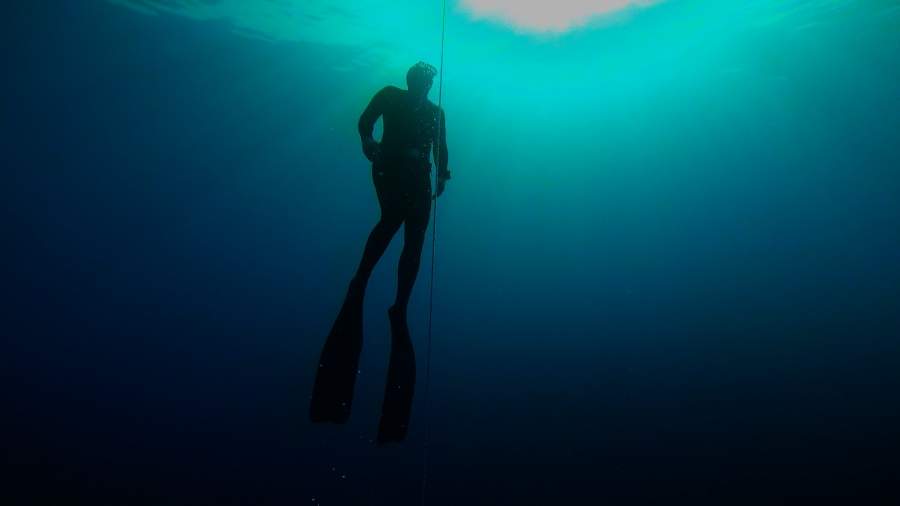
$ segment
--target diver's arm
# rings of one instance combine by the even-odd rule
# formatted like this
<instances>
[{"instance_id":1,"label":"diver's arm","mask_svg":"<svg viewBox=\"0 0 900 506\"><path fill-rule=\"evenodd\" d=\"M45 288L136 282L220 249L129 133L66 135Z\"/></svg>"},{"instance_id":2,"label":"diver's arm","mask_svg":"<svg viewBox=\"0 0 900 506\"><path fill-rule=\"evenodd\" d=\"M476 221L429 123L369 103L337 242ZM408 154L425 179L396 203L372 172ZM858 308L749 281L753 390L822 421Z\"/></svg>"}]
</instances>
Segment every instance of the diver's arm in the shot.
<instances>
[{"instance_id":1,"label":"diver's arm","mask_svg":"<svg viewBox=\"0 0 900 506\"><path fill-rule=\"evenodd\" d=\"M446 125L444 112L442 109L438 111L439 117L439 132L438 139L433 146L433 155L436 162L438 178L443 180L447 180L451 178L450 172L448 169L448 152L446 140Z\"/></svg>"},{"instance_id":2,"label":"diver's arm","mask_svg":"<svg viewBox=\"0 0 900 506\"><path fill-rule=\"evenodd\" d=\"M439 197L444 191L446 182L451 176L448 167L448 151L446 143L446 126L444 113L442 109L438 111L439 117L438 137L433 146L433 154L437 167L437 186L435 198Z\"/></svg>"},{"instance_id":3,"label":"diver's arm","mask_svg":"<svg viewBox=\"0 0 900 506\"><path fill-rule=\"evenodd\" d=\"M358 131L361 139L363 154L371 161L373 162L379 150L379 144L374 140L373 135L374 126L379 117L383 114L388 87L386 87L375 94L361 115L358 122Z\"/></svg>"}]
</instances>

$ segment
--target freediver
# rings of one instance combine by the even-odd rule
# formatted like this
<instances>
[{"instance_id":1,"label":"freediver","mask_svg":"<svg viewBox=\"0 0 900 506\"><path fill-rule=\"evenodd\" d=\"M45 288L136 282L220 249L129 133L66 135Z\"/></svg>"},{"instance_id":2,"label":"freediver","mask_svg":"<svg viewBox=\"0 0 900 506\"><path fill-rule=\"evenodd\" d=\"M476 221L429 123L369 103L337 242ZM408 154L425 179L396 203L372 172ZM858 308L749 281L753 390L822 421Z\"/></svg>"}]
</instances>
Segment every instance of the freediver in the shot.
<instances>
[{"instance_id":1,"label":"freediver","mask_svg":"<svg viewBox=\"0 0 900 506\"><path fill-rule=\"evenodd\" d=\"M317 372L310 409L310 417L313 422L345 423L349 416L362 341L363 298L370 275L399 228L404 224L404 243L398 267L396 300L388 310L392 339L389 369L377 439L378 443L404 440L407 431L415 382L415 358L407 323L407 307L417 276L433 199L441 195L449 178L444 111L427 98L438 70L426 63L420 61L409 69L406 76L407 90L388 85L375 94L359 118L358 127L364 156L372 163L372 175L381 215L368 237L360 263L350 283L344 302L323 348ZM437 192L432 196L430 152L437 166ZM374 125L379 117L383 117L383 135L380 143L373 138Z\"/></svg>"}]
</instances>

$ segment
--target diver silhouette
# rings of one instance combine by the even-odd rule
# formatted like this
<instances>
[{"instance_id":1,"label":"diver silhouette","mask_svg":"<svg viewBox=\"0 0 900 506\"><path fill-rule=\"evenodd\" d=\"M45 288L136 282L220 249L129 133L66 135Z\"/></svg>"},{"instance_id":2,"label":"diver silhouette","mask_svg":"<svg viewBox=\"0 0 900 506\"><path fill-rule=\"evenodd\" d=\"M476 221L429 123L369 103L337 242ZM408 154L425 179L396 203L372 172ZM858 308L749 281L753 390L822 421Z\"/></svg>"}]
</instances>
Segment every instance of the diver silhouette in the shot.
<instances>
[{"instance_id":1,"label":"diver silhouette","mask_svg":"<svg viewBox=\"0 0 900 506\"><path fill-rule=\"evenodd\" d=\"M404 242L398 268L396 300L388 310L392 338L389 368L377 438L379 444L403 440L407 432L415 384L415 357L407 322L407 307L417 276L433 199L441 195L449 176L444 112L427 98L437 72L433 66L421 61L410 68L406 76L408 90L388 86L377 92L359 118L358 127L364 156L372 163L372 178L382 214L368 237L360 263L347 291L345 299L321 353L310 406L310 417L313 422L345 423L349 417L362 342L363 300L370 275L399 228L404 224ZM432 196L429 155L432 151L437 167L437 190ZM372 137L375 121L383 116L383 134L380 144Z\"/></svg>"}]
</instances>

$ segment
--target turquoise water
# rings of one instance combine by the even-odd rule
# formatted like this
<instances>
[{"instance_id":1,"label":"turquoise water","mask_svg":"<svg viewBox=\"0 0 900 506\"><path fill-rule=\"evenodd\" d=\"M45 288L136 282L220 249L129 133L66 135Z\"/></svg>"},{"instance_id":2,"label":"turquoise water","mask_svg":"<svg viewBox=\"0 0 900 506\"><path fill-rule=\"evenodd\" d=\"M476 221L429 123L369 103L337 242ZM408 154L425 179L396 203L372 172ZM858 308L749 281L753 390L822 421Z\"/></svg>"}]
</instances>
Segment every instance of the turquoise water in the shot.
<instances>
[{"instance_id":1,"label":"turquoise water","mask_svg":"<svg viewBox=\"0 0 900 506\"><path fill-rule=\"evenodd\" d=\"M487 2L448 2L443 92L452 179L438 206L430 410L423 398L431 250L427 246L409 314L420 372L409 436L401 446L373 447L390 347L386 311L393 298L399 238L373 274L366 303L365 342L351 420L345 427L310 425L306 413L317 357L378 212L368 165L360 152L355 123L372 94L387 84L403 86L406 69L419 59L439 64L441 10L438 1L106 1L7 5L7 73L3 96L7 227L6 297L8 396L15 416L5 423L15 469L9 495L92 504L418 504L426 418L431 424L426 504L778 504L801 500L897 496L883 485L897 479L900 298L900 3L884 0L646 1L587 18L575 1L570 14L480 10Z\"/></svg>"}]
</instances>

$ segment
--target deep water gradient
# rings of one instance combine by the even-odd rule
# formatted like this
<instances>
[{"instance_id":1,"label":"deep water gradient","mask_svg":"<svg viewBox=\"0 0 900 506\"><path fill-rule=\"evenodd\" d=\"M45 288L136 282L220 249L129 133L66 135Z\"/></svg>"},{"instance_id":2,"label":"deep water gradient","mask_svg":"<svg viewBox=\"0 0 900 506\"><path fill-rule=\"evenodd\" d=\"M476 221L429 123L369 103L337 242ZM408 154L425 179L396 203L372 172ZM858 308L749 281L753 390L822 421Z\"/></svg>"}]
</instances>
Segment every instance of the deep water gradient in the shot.
<instances>
[{"instance_id":1,"label":"deep water gradient","mask_svg":"<svg viewBox=\"0 0 900 506\"><path fill-rule=\"evenodd\" d=\"M404 69L419 59L439 63L439 3L366 1L326 2L48 1L4 2L2 109L3 202L2 331L4 478L0 504L182 505L230 504L419 505L426 414L432 420L427 505L821 504L828 497L849 504L896 504L900 445L900 310L900 10L894 0L703 1L670 0L594 18L566 32L531 30L448 3L444 100L452 179L439 205L430 413L426 413L419 383L406 443L374 448L389 349L387 309L393 299L399 239L373 274L366 303L365 340L352 416L344 427L309 424L307 411L317 357L378 212L369 169L360 151L355 122L372 94L386 84L402 85ZM410 328L424 379L429 249L410 307Z\"/></svg>"}]
</instances>

